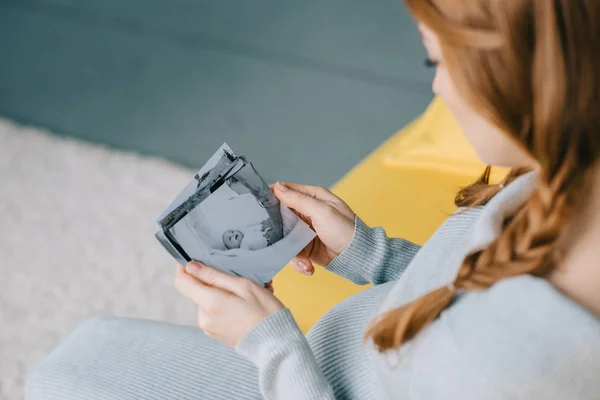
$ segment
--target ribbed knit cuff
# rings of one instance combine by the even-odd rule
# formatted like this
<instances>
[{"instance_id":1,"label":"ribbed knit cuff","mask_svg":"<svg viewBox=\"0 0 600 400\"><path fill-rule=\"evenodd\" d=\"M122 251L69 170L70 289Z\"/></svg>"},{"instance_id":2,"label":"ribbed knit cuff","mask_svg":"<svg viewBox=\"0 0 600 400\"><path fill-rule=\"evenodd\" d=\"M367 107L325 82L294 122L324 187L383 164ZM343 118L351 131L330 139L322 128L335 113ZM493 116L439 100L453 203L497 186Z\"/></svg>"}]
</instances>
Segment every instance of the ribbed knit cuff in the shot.
<instances>
[{"instance_id":1,"label":"ribbed knit cuff","mask_svg":"<svg viewBox=\"0 0 600 400\"><path fill-rule=\"evenodd\" d=\"M421 246L400 238L388 238L385 231L382 227L370 228L356 215L354 238L348 247L328 264L324 268L338 275L359 285L368 284L379 284L398 279L401 274L419 250Z\"/></svg>"},{"instance_id":2,"label":"ribbed knit cuff","mask_svg":"<svg viewBox=\"0 0 600 400\"><path fill-rule=\"evenodd\" d=\"M350 244L340 255L336 257L327 265L324 268L353 282L360 284L366 284L362 276L365 269L369 269L370 264L373 264L373 252L379 247L381 247L382 234L383 232L372 229L367 225L356 214L355 219L355 227L353 240ZM385 234L383 234L384 238L385 241Z\"/></svg>"},{"instance_id":3,"label":"ribbed knit cuff","mask_svg":"<svg viewBox=\"0 0 600 400\"><path fill-rule=\"evenodd\" d=\"M272 347L274 351L279 347L291 342L298 340L303 341L305 338L288 308L283 308L278 311L270 315L258 324L247 334L238 343L235 350L258 366L261 362L261 353L266 350L265 347Z\"/></svg>"}]
</instances>

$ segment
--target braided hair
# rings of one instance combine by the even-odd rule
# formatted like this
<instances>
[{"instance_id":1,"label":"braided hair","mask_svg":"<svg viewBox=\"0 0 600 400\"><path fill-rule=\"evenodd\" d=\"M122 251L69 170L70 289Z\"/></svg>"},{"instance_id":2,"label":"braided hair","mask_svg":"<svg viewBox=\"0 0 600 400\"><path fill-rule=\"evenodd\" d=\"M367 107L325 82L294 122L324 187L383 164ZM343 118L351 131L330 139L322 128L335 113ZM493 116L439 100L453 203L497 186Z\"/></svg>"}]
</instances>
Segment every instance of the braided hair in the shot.
<instances>
[{"instance_id":1,"label":"braided hair","mask_svg":"<svg viewBox=\"0 0 600 400\"><path fill-rule=\"evenodd\" d=\"M379 351L395 348L412 339L448 307L458 290L485 290L503 279L524 274L545 277L556 268L561 258L559 243L560 236L583 189L583 182L600 154L600 111L600 58L596 49L600 48L600 34L595 27L600 23L600 3L595 0L580 0L576 2L552 0L471 1L405 0L415 18L437 32L451 77L469 104L505 132L513 141L536 161L539 167L536 186L531 196L513 215L506 217L500 236L484 249L466 255L453 282L435 290L405 305L382 314L371 323L364 338L371 338ZM457 206L471 207L486 204L502 186L489 184L490 167L476 183L460 191L456 197ZM527 170L516 169L511 171L502 184L506 185Z\"/></svg>"}]
</instances>

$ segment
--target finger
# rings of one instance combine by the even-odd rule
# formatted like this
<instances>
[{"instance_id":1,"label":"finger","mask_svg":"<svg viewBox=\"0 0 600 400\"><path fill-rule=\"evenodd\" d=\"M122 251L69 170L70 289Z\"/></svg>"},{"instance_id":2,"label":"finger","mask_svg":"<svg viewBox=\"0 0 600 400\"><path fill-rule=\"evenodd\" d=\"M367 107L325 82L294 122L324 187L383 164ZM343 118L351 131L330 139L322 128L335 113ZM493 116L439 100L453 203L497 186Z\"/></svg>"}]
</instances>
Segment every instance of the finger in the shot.
<instances>
[{"instance_id":1,"label":"finger","mask_svg":"<svg viewBox=\"0 0 600 400\"><path fill-rule=\"evenodd\" d=\"M314 238L297 256L303 256L310 261L312 265L311 257L315 248L317 244L318 238Z\"/></svg>"},{"instance_id":2,"label":"finger","mask_svg":"<svg viewBox=\"0 0 600 400\"><path fill-rule=\"evenodd\" d=\"M270 292L274 294L273 280L272 282L272 280L270 281L269 282L265 284L265 288L270 291Z\"/></svg>"},{"instance_id":3,"label":"finger","mask_svg":"<svg viewBox=\"0 0 600 400\"><path fill-rule=\"evenodd\" d=\"M319 186L304 185L290 182L279 182L275 186L276 189L275 194L279 199L281 185L285 186L292 190L314 198L323 202L331 206L344 215L350 218L354 218L355 214L345 201L325 187Z\"/></svg>"},{"instance_id":4,"label":"finger","mask_svg":"<svg viewBox=\"0 0 600 400\"><path fill-rule=\"evenodd\" d=\"M201 281L205 284L228 291L241 297L244 297L248 291L248 280L243 278L233 276L198 262L191 262L186 265L186 272Z\"/></svg>"},{"instance_id":5,"label":"finger","mask_svg":"<svg viewBox=\"0 0 600 400\"><path fill-rule=\"evenodd\" d=\"M308 195L322 201L328 201L335 202L341 199L333 193L328 189L322 186L308 185L300 184L292 182L278 182L274 185L277 190L281 189L281 185L285 186L294 191Z\"/></svg>"},{"instance_id":6,"label":"finger","mask_svg":"<svg viewBox=\"0 0 600 400\"><path fill-rule=\"evenodd\" d=\"M290 210L310 226L312 227L311 223L310 218L309 218L296 210L292 209ZM277 195L275 187L276 187L276 184L277 183L269 185L269 186L273 192Z\"/></svg>"},{"instance_id":7,"label":"finger","mask_svg":"<svg viewBox=\"0 0 600 400\"><path fill-rule=\"evenodd\" d=\"M292 261L292 265L294 269L301 273L306 275L310 275L314 274L314 266L309 258L304 255L298 254Z\"/></svg>"},{"instance_id":8,"label":"finger","mask_svg":"<svg viewBox=\"0 0 600 400\"><path fill-rule=\"evenodd\" d=\"M281 202L298 213L302 214L310 219L315 217L326 205L324 202L311 194L300 191L297 191L287 186L287 184L277 183L275 193Z\"/></svg>"},{"instance_id":9,"label":"finger","mask_svg":"<svg viewBox=\"0 0 600 400\"><path fill-rule=\"evenodd\" d=\"M208 317L208 315L204 313L200 306L198 309L199 310L197 322L198 327L201 329L206 336L212 339L216 339L218 336L216 333L211 330L211 323L213 320L212 318Z\"/></svg>"},{"instance_id":10,"label":"finger","mask_svg":"<svg viewBox=\"0 0 600 400\"><path fill-rule=\"evenodd\" d=\"M211 319L208 315L202 308L203 307L198 307L197 325L206 333L209 333L207 332L208 330L210 325Z\"/></svg>"},{"instance_id":11,"label":"finger","mask_svg":"<svg viewBox=\"0 0 600 400\"><path fill-rule=\"evenodd\" d=\"M299 253L293 258L291 263L294 268L299 272L308 275L313 275L315 268L310 257L311 257L312 252L315 245L315 240L313 240Z\"/></svg>"},{"instance_id":12,"label":"finger","mask_svg":"<svg viewBox=\"0 0 600 400\"><path fill-rule=\"evenodd\" d=\"M221 289L209 286L194 277L181 268L178 268L175 279L175 286L178 291L186 297L193 301L201 307L207 304L214 304L220 300L222 300L226 297L227 293Z\"/></svg>"}]
</instances>

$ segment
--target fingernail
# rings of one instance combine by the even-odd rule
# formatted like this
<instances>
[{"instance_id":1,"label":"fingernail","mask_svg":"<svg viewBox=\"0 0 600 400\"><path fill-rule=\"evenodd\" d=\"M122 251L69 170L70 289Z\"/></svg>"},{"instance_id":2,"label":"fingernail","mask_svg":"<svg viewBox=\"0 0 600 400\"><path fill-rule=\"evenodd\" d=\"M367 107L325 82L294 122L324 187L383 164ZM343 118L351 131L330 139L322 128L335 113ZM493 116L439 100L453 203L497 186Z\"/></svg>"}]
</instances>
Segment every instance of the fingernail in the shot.
<instances>
[{"instance_id":1,"label":"fingernail","mask_svg":"<svg viewBox=\"0 0 600 400\"><path fill-rule=\"evenodd\" d=\"M303 261L299 261L298 263L300 267L301 267L305 274L311 274L310 267L307 263Z\"/></svg>"},{"instance_id":2,"label":"fingernail","mask_svg":"<svg viewBox=\"0 0 600 400\"><path fill-rule=\"evenodd\" d=\"M289 189L286 185L281 182L277 182L277 184L276 184L279 190L284 191L284 192L289 190Z\"/></svg>"},{"instance_id":3,"label":"fingernail","mask_svg":"<svg viewBox=\"0 0 600 400\"><path fill-rule=\"evenodd\" d=\"M198 272L202 266L202 264L198 262L192 261L187 264L185 270L187 271L185 272L193 273L191 274Z\"/></svg>"}]
</instances>

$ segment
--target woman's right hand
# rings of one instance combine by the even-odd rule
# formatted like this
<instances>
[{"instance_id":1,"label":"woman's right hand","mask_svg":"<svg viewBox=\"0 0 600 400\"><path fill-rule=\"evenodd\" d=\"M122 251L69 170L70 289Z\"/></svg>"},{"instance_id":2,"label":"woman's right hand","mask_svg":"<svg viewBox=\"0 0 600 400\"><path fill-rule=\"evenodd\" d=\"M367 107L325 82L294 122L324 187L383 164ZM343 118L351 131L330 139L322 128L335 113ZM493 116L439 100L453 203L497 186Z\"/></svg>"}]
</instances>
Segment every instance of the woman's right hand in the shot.
<instances>
[{"instance_id":1,"label":"woman's right hand","mask_svg":"<svg viewBox=\"0 0 600 400\"><path fill-rule=\"evenodd\" d=\"M274 192L281 202L291 209L311 227L318 235L292 260L292 264L299 272L310 275L314 273L314 263L324 266L344 251L350 244L354 236L355 220L355 214L345 202L324 187L279 182L272 187Z\"/></svg>"}]
</instances>

